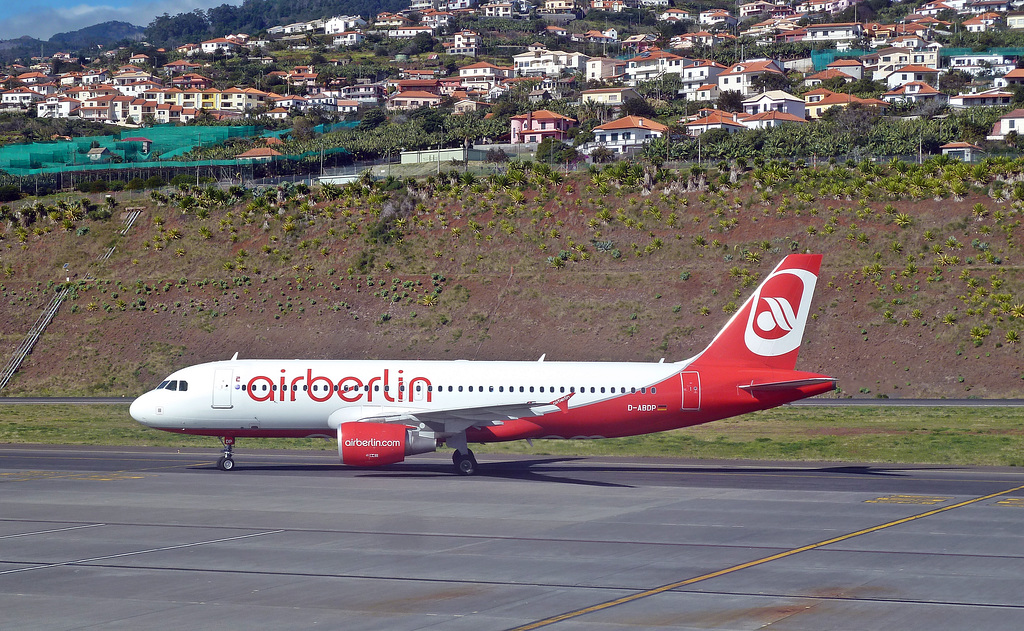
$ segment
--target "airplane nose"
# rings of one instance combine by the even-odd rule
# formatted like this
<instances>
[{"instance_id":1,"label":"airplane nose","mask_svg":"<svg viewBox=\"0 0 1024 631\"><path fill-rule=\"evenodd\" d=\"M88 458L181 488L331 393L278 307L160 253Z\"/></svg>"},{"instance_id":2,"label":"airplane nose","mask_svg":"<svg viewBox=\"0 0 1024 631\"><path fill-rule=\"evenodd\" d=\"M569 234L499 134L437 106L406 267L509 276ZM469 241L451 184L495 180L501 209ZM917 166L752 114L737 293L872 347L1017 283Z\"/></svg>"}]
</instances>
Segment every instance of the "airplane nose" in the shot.
<instances>
[{"instance_id":1,"label":"airplane nose","mask_svg":"<svg viewBox=\"0 0 1024 631\"><path fill-rule=\"evenodd\" d=\"M130 416L136 421L145 425L149 425L152 420L153 409L151 405L147 404L148 392L136 398L131 404L129 410Z\"/></svg>"}]
</instances>

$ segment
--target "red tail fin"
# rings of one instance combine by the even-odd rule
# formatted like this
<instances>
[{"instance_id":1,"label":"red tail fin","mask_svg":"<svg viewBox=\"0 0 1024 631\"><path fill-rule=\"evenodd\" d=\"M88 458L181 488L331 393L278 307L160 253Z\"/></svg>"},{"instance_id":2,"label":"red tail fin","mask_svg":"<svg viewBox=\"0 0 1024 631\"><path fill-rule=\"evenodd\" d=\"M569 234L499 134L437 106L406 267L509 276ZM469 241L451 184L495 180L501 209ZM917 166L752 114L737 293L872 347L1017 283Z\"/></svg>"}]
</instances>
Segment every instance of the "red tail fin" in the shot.
<instances>
[{"instance_id":1,"label":"red tail fin","mask_svg":"<svg viewBox=\"0 0 1024 631\"><path fill-rule=\"evenodd\" d=\"M764 280L753 294L734 315L708 346L691 365L724 364L784 370L794 370L822 258L819 254L796 254L787 256Z\"/></svg>"}]
</instances>

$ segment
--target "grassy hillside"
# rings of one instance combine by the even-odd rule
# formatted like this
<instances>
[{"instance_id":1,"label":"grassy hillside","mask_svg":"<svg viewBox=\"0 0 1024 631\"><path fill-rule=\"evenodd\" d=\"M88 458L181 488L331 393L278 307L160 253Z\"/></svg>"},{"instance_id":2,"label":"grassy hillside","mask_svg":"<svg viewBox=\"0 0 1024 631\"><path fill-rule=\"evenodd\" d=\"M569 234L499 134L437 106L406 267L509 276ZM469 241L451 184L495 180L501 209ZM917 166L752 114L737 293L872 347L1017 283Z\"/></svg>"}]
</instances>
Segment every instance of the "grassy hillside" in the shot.
<instances>
[{"instance_id":1,"label":"grassy hillside","mask_svg":"<svg viewBox=\"0 0 1024 631\"><path fill-rule=\"evenodd\" d=\"M1019 337L1024 330L1024 278L1018 233L1024 200L1024 163L1005 161L972 166L935 160L922 165L868 163L810 168L784 163L666 171L624 162L597 172L564 176L544 166L512 165L506 173L482 179L453 172L417 181L388 180L337 187L218 191L190 189L155 198L119 198L110 219L88 218L77 196L19 201L0 242L3 299L0 340L5 357L17 346L58 283L70 274L76 290L4 394L137 395L177 366L238 355L248 357L519 359L674 361L698 352L782 256L793 251L822 252L825 258L799 367L838 376L844 397L1024 397ZM119 235L128 206L145 209L127 235Z\"/></svg>"}]
</instances>

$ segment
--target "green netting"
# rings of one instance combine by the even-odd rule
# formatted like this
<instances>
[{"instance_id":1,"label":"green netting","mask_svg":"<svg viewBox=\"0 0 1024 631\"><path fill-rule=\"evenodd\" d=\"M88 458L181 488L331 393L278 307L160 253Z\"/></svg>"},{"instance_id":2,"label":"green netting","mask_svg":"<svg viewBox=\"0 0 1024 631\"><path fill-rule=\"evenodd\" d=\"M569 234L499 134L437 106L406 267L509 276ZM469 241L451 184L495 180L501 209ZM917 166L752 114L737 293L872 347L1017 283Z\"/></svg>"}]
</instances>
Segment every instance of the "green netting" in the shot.
<instances>
[{"instance_id":1,"label":"green netting","mask_svg":"<svg viewBox=\"0 0 1024 631\"><path fill-rule=\"evenodd\" d=\"M223 166L252 164L252 160L236 159L185 161L172 160L196 147L220 144L228 138L262 136L281 137L292 130L262 133L256 126L179 127L168 125L135 130L127 130L116 136L103 136L80 138L69 141L0 146L0 169L12 175L20 176L79 171L115 170L135 168L181 168L203 166ZM342 128L355 126L358 122L344 122L317 126L313 131L323 133ZM276 156L272 160L298 160L322 154L318 150L300 154ZM104 158L97 160L90 159L89 152L94 146L108 150ZM333 155L347 152L343 147L326 149L322 155Z\"/></svg>"},{"instance_id":2,"label":"green netting","mask_svg":"<svg viewBox=\"0 0 1024 631\"><path fill-rule=\"evenodd\" d=\"M131 166L138 166L142 163L169 159L187 152L201 144L205 146L219 144L232 137L252 137L258 134L257 126L180 126L164 125L135 130L126 130L115 136L96 136L64 141L11 145L0 147L0 168L14 175L32 175L19 171L56 168L73 169L101 162L102 168L111 168L110 159L115 157ZM108 150L107 157L101 160L91 160L88 153L94 146ZM146 143L140 140L127 141L126 138L149 140L149 152L144 151Z\"/></svg>"},{"instance_id":3,"label":"green netting","mask_svg":"<svg viewBox=\"0 0 1024 631\"><path fill-rule=\"evenodd\" d=\"M811 51L811 57L815 72L823 70L831 63L839 58L854 58L869 54L875 51L863 50L850 50L841 52L834 49L828 49L824 50L819 50Z\"/></svg>"}]
</instances>

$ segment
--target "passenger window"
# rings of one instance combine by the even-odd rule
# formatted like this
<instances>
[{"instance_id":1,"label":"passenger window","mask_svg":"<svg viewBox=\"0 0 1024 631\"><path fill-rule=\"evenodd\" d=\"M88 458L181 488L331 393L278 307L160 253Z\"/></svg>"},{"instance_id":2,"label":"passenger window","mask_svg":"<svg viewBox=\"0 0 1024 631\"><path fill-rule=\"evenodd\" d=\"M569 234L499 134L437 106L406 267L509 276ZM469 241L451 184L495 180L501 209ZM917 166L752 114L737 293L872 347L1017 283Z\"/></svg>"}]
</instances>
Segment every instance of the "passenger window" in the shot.
<instances>
[{"instance_id":1,"label":"passenger window","mask_svg":"<svg viewBox=\"0 0 1024 631\"><path fill-rule=\"evenodd\" d=\"M188 387L188 385L187 381L180 381L179 384L179 391L187 391Z\"/></svg>"},{"instance_id":2,"label":"passenger window","mask_svg":"<svg viewBox=\"0 0 1024 631\"><path fill-rule=\"evenodd\" d=\"M473 392L473 386L469 386L468 389L469 392Z\"/></svg>"},{"instance_id":3,"label":"passenger window","mask_svg":"<svg viewBox=\"0 0 1024 631\"><path fill-rule=\"evenodd\" d=\"M560 387L559 390L560 393L564 393L565 391L565 387L563 386L564 387Z\"/></svg>"},{"instance_id":4,"label":"passenger window","mask_svg":"<svg viewBox=\"0 0 1024 631\"><path fill-rule=\"evenodd\" d=\"M641 393L644 394L646 394L646 387L642 387L641 389Z\"/></svg>"},{"instance_id":5,"label":"passenger window","mask_svg":"<svg viewBox=\"0 0 1024 631\"><path fill-rule=\"evenodd\" d=\"M167 386L166 388L167 390L176 391L177 389L177 381L170 381Z\"/></svg>"},{"instance_id":6,"label":"passenger window","mask_svg":"<svg viewBox=\"0 0 1024 631\"><path fill-rule=\"evenodd\" d=\"M265 393L268 389L268 386L265 384L263 384L262 389Z\"/></svg>"},{"instance_id":7,"label":"passenger window","mask_svg":"<svg viewBox=\"0 0 1024 631\"><path fill-rule=\"evenodd\" d=\"M529 391L530 393L534 392L534 386L530 386Z\"/></svg>"},{"instance_id":8,"label":"passenger window","mask_svg":"<svg viewBox=\"0 0 1024 631\"><path fill-rule=\"evenodd\" d=\"M494 392L494 388L493 386L489 386L488 389L489 392Z\"/></svg>"},{"instance_id":9,"label":"passenger window","mask_svg":"<svg viewBox=\"0 0 1024 631\"><path fill-rule=\"evenodd\" d=\"M503 386L499 386L499 392L504 392L504 388Z\"/></svg>"},{"instance_id":10,"label":"passenger window","mask_svg":"<svg viewBox=\"0 0 1024 631\"><path fill-rule=\"evenodd\" d=\"M463 391L463 386L458 386L458 391L461 392Z\"/></svg>"},{"instance_id":11,"label":"passenger window","mask_svg":"<svg viewBox=\"0 0 1024 631\"><path fill-rule=\"evenodd\" d=\"M635 387L631 387L630 392L631 394L635 394L636 393L636 389Z\"/></svg>"},{"instance_id":12,"label":"passenger window","mask_svg":"<svg viewBox=\"0 0 1024 631\"><path fill-rule=\"evenodd\" d=\"M519 388L519 392L521 393L525 392L525 388L524 386L520 386ZM532 387L531 390L532 392Z\"/></svg>"},{"instance_id":13,"label":"passenger window","mask_svg":"<svg viewBox=\"0 0 1024 631\"><path fill-rule=\"evenodd\" d=\"M605 393L605 387L601 387L600 389L600 393Z\"/></svg>"},{"instance_id":14,"label":"passenger window","mask_svg":"<svg viewBox=\"0 0 1024 631\"><path fill-rule=\"evenodd\" d=\"M591 393L595 393L596 390L595 387L590 387L590 391Z\"/></svg>"},{"instance_id":15,"label":"passenger window","mask_svg":"<svg viewBox=\"0 0 1024 631\"><path fill-rule=\"evenodd\" d=\"M379 392L380 391L380 387L381 386L377 385L373 387L375 392Z\"/></svg>"},{"instance_id":16,"label":"passenger window","mask_svg":"<svg viewBox=\"0 0 1024 631\"><path fill-rule=\"evenodd\" d=\"M656 392L656 388L652 386L650 390L651 394L655 394Z\"/></svg>"}]
</instances>

